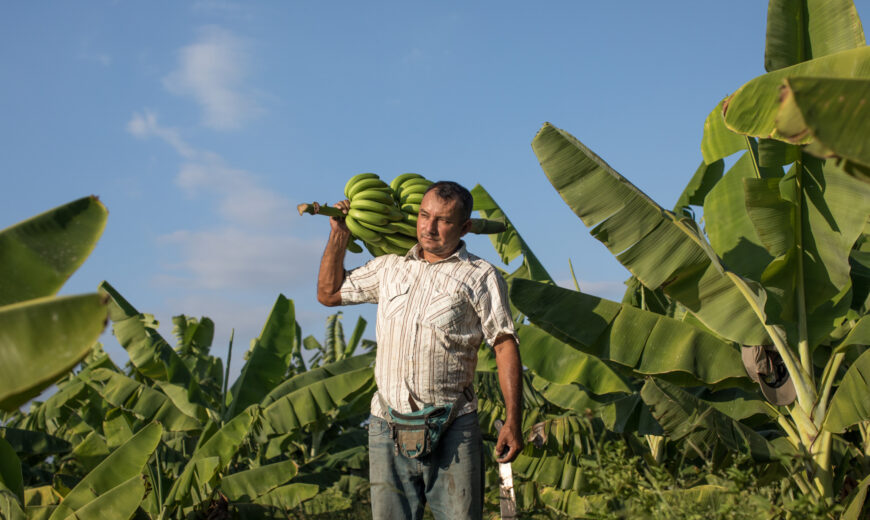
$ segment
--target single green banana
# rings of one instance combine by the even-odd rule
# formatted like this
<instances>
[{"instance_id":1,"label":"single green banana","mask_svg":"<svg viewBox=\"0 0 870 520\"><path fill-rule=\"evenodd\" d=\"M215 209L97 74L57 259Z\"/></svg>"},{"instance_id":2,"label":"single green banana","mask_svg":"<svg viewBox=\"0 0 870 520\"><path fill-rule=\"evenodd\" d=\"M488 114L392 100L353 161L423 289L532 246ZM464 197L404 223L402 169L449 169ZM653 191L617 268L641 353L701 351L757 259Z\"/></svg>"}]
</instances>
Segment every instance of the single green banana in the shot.
<instances>
[{"instance_id":1,"label":"single green banana","mask_svg":"<svg viewBox=\"0 0 870 520\"><path fill-rule=\"evenodd\" d=\"M416 178L423 178L423 176L419 174L415 173L405 173L399 175L391 181L390 186L394 191L397 190L400 185L404 182L409 179Z\"/></svg>"},{"instance_id":2,"label":"single green banana","mask_svg":"<svg viewBox=\"0 0 870 520\"><path fill-rule=\"evenodd\" d=\"M378 242L382 241L380 234L365 227L353 217L350 215L345 216L345 222L353 235L361 239L365 242Z\"/></svg>"},{"instance_id":3,"label":"single green banana","mask_svg":"<svg viewBox=\"0 0 870 520\"><path fill-rule=\"evenodd\" d=\"M423 197L423 193L410 193L406 195L402 194L401 203L406 204L406 203L411 204L421 204Z\"/></svg>"},{"instance_id":4,"label":"single green banana","mask_svg":"<svg viewBox=\"0 0 870 520\"><path fill-rule=\"evenodd\" d=\"M348 243L346 247L347 250L353 253L362 253L363 250L361 246L353 240L353 237L351 237L348 242Z\"/></svg>"},{"instance_id":5,"label":"single green banana","mask_svg":"<svg viewBox=\"0 0 870 520\"><path fill-rule=\"evenodd\" d=\"M404 256L409 248L404 248L400 246L395 245L388 242L386 242L379 247L386 253L395 254L400 256Z\"/></svg>"},{"instance_id":6,"label":"single green banana","mask_svg":"<svg viewBox=\"0 0 870 520\"><path fill-rule=\"evenodd\" d=\"M348 198L352 200L364 191L380 191L377 189L390 188L381 179L363 179L352 186L347 194ZM387 190L380 190L381 193Z\"/></svg>"},{"instance_id":7,"label":"single green banana","mask_svg":"<svg viewBox=\"0 0 870 520\"><path fill-rule=\"evenodd\" d=\"M412 238L416 239L417 233L416 226L404 221L397 221L389 224L388 227L392 228L395 232L400 233Z\"/></svg>"},{"instance_id":8,"label":"single green banana","mask_svg":"<svg viewBox=\"0 0 870 520\"><path fill-rule=\"evenodd\" d=\"M407 250L416 245L417 241L400 234L387 234L383 235L383 239L389 244L406 249Z\"/></svg>"},{"instance_id":9,"label":"single green banana","mask_svg":"<svg viewBox=\"0 0 870 520\"><path fill-rule=\"evenodd\" d=\"M395 231L390 227L390 223L382 226L362 221L360 224L372 231L380 234L380 236L394 233Z\"/></svg>"},{"instance_id":10,"label":"single green banana","mask_svg":"<svg viewBox=\"0 0 870 520\"><path fill-rule=\"evenodd\" d=\"M344 194L349 198L349 194L353 186L358 182L362 180L369 179L374 179L378 178L378 175L374 173L361 173L351 177L347 182L344 189Z\"/></svg>"},{"instance_id":11,"label":"single green banana","mask_svg":"<svg viewBox=\"0 0 870 520\"><path fill-rule=\"evenodd\" d=\"M416 227L416 225L418 217L416 213L414 213L408 212L403 210L404 218L405 221Z\"/></svg>"},{"instance_id":12,"label":"single green banana","mask_svg":"<svg viewBox=\"0 0 870 520\"><path fill-rule=\"evenodd\" d=\"M421 187L428 188L433 182L427 179L423 178L418 179L414 178L406 181L400 185L397 191L401 192L413 188Z\"/></svg>"},{"instance_id":13,"label":"single green banana","mask_svg":"<svg viewBox=\"0 0 870 520\"><path fill-rule=\"evenodd\" d=\"M347 215L352 217L360 223L368 223L380 226L383 226L390 222L389 218L382 214L364 210L354 209L350 209Z\"/></svg>"},{"instance_id":14,"label":"single green banana","mask_svg":"<svg viewBox=\"0 0 870 520\"><path fill-rule=\"evenodd\" d=\"M362 199L380 202L387 205L394 205L394 200L391 194L385 191L374 189L368 189L366 190L359 191L352 195L350 200L352 202L358 199Z\"/></svg>"},{"instance_id":15,"label":"single green banana","mask_svg":"<svg viewBox=\"0 0 870 520\"><path fill-rule=\"evenodd\" d=\"M420 208L420 204L403 204L401 207L402 211L406 212L407 213L414 213L415 215L419 213Z\"/></svg>"},{"instance_id":16,"label":"single green banana","mask_svg":"<svg viewBox=\"0 0 870 520\"><path fill-rule=\"evenodd\" d=\"M359 197L355 197L350 204L350 209L357 209L371 211L391 216L393 215L394 211L399 210L394 204L388 204L378 201Z\"/></svg>"},{"instance_id":17,"label":"single green banana","mask_svg":"<svg viewBox=\"0 0 870 520\"><path fill-rule=\"evenodd\" d=\"M379 246L373 244L365 243L366 248L367 248L372 255L372 256L377 257L383 255L387 253Z\"/></svg>"}]
</instances>

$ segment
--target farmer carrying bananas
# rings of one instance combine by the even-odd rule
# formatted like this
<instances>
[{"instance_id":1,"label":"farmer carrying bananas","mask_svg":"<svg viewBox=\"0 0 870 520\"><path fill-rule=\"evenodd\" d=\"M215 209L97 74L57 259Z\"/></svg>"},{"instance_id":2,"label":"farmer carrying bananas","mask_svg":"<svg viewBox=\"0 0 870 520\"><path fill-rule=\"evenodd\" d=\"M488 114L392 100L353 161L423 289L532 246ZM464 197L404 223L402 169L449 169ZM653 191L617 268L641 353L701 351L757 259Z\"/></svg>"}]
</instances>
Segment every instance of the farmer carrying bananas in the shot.
<instances>
[{"instance_id":1,"label":"farmer carrying bananas","mask_svg":"<svg viewBox=\"0 0 870 520\"><path fill-rule=\"evenodd\" d=\"M377 303L377 350L375 373L378 389L372 401L369 434L370 477L373 519L421 519L426 502L437 519L478 519L482 517L484 471L481 434L478 423L473 383L479 345L485 340L494 350L501 388L506 405L506 420L495 444L499 462L511 462L522 449L521 418L521 364L505 281L491 264L468 252L461 238L469 231L473 200L469 191L455 182L443 181L428 185L420 203L416 226L417 242L404 256L386 253L351 271L344 270L344 257L350 234L344 218L330 217L331 230L318 275L318 300L326 306ZM344 200L336 205L346 215L350 204Z\"/></svg>"}]
</instances>

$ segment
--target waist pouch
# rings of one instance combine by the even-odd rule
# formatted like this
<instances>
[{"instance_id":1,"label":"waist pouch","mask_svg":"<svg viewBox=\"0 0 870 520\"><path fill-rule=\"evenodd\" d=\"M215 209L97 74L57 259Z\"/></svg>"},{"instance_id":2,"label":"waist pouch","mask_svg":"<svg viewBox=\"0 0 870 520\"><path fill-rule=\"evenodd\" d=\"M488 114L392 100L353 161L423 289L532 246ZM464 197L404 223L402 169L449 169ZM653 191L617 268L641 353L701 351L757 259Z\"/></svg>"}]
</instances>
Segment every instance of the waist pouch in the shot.
<instances>
[{"instance_id":1,"label":"waist pouch","mask_svg":"<svg viewBox=\"0 0 870 520\"><path fill-rule=\"evenodd\" d=\"M386 404L385 400L379 395L382 407L386 410L386 419L390 427L391 435L395 445L396 453L412 459L424 457L433 451L455 418L458 412L473 396L470 389L466 389L456 402L440 406L428 405L420 409L407 414L398 412Z\"/></svg>"}]
</instances>

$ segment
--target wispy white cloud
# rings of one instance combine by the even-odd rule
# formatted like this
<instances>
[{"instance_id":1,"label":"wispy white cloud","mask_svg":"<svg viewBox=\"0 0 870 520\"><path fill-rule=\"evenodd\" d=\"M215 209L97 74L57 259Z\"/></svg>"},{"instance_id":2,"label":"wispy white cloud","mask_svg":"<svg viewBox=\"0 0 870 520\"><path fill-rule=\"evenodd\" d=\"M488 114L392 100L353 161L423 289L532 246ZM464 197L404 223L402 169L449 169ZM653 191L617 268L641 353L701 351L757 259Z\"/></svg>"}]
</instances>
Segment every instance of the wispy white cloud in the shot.
<instances>
[{"instance_id":1,"label":"wispy white cloud","mask_svg":"<svg viewBox=\"0 0 870 520\"><path fill-rule=\"evenodd\" d=\"M179 95L190 96L201 106L204 112L204 124L212 129L225 130L238 128L248 120L261 112L253 92L246 84L248 72L247 65L251 61L249 47L246 42L229 31L217 26L208 26L201 29L195 42L182 48L178 53L178 67L164 79L164 86L171 92Z\"/></svg>"},{"instance_id":2,"label":"wispy white cloud","mask_svg":"<svg viewBox=\"0 0 870 520\"><path fill-rule=\"evenodd\" d=\"M229 166L219 154L193 147L182 138L178 129L161 125L153 112L133 113L127 124L127 131L138 138L157 138L171 146L182 159L175 181L176 185L191 197L210 197L214 202L218 217L213 227L195 230L181 229L159 238L158 243L175 258L158 277L157 281L190 289L255 289L290 288L315 279L319 256L324 246L323 239L309 240L295 238L288 233L286 220L296 210L287 198L263 186L259 178L251 172Z\"/></svg>"}]
</instances>

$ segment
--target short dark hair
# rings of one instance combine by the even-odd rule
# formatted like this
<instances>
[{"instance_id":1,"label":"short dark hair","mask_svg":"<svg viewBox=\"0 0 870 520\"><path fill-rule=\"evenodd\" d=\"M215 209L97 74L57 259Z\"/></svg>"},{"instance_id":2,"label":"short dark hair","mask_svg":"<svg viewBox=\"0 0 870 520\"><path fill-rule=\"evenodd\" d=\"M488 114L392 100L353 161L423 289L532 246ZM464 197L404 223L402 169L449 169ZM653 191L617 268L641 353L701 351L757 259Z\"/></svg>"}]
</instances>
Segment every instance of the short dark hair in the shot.
<instances>
[{"instance_id":1,"label":"short dark hair","mask_svg":"<svg viewBox=\"0 0 870 520\"><path fill-rule=\"evenodd\" d=\"M464 187L457 183L452 181L436 181L427 188L426 193L433 191L442 199L447 200L451 199L456 200L461 212L464 222L470 219L473 208L473 197L469 191Z\"/></svg>"}]
</instances>

